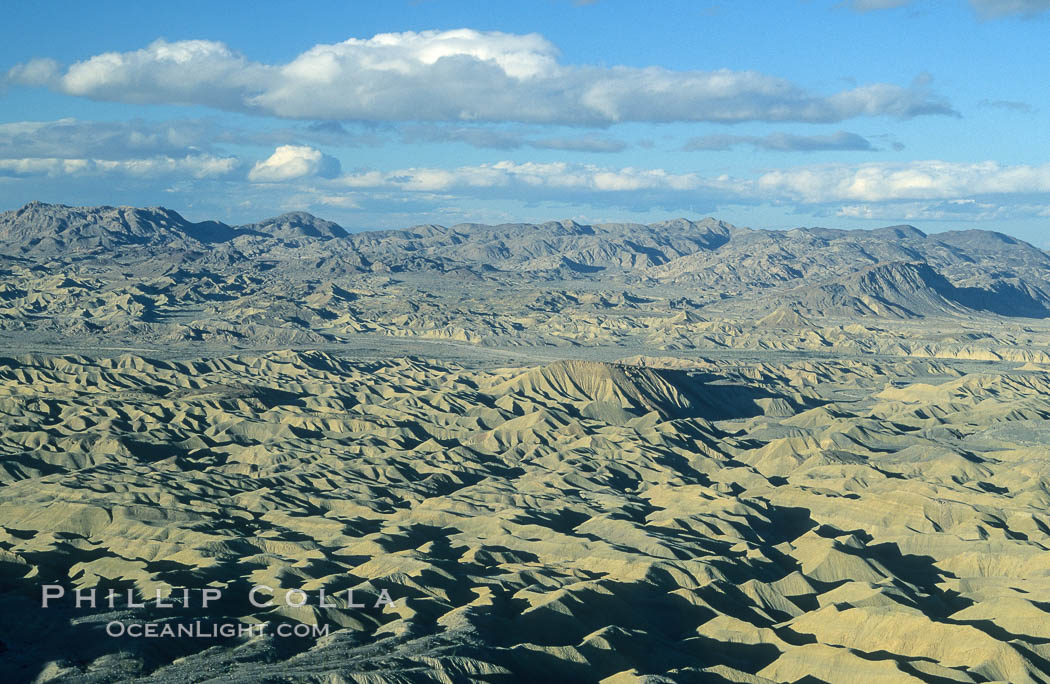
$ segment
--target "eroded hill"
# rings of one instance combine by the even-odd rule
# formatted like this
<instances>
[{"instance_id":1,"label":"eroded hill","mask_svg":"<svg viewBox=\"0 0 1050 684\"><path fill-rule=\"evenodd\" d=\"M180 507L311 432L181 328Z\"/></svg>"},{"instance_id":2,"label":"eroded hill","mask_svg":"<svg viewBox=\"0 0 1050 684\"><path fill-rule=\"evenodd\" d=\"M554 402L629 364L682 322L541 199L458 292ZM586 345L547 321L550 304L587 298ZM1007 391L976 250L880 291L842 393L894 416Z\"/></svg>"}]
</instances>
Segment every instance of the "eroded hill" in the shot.
<instances>
[{"instance_id":1,"label":"eroded hill","mask_svg":"<svg viewBox=\"0 0 1050 684\"><path fill-rule=\"evenodd\" d=\"M1045 372L995 370L974 375L937 361L799 361L740 366L711 360L637 358L621 364L574 362L482 372L415 359L363 363L317 352L267 354L170 363L128 355L112 358L26 356L0 359L0 573L5 606L0 622L8 677L54 681L246 681L338 677L343 681L633 681L642 674L682 681L1044 681L1047 676L1047 578L1050 385ZM75 588L103 587L150 597L184 587L218 586L233 598L260 584L278 596L297 588L313 597L305 608L235 604L171 609L39 607L41 582ZM228 620L328 625L327 638L280 639L275 635L151 641L106 637L106 624L116 621ZM317 605L320 590L352 590L363 608ZM394 604L375 609L374 598L386 590Z\"/></svg>"}]
</instances>

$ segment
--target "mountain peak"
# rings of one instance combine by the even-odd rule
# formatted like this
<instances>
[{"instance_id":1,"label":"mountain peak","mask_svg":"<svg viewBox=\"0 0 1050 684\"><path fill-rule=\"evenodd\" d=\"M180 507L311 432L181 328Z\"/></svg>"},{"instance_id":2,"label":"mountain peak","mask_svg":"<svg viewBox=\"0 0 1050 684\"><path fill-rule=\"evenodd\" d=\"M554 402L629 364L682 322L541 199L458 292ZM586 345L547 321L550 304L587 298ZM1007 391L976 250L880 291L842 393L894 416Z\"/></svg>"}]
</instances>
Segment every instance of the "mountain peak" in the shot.
<instances>
[{"instance_id":1,"label":"mountain peak","mask_svg":"<svg viewBox=\"0 0 1050 684\"><path fill-rule=\"evenodd\" d=\"M253 224L243 225L240 229L265 234L275 238L290 239L315 238L324 239L343 238L348 235L347 231L337 224L317 217L303 211L293 211Z\"/></svg>"},{"instance_id":2,"label":"mountain peak","mask_svg":"<svg viewBox=\"0 0 1050 684\"><path fill-rule=\"evenodd\" d=\"M872 229L870 235L883 238L896 239L926 239L927 234L911 225L904 224Z\"/></svg>"},{"instance_id":3,"label":"mountain peak","mask_svg":"<svg viewBox=\"0 0 1050 684\"><path fill-rule=\"evenodd\" d=\"M162 207L140 208L125 206L79 207L33 201L16 210L0 213L0 239L15 246L23 253L38 253L93 250L109 250L131 245L164 245L174 247L200 247L199 243L218 242L232 238L234 233L229 227L217 222L209 221L198 223L189 222L176 211Z\"/></svg>"}]
</instances>

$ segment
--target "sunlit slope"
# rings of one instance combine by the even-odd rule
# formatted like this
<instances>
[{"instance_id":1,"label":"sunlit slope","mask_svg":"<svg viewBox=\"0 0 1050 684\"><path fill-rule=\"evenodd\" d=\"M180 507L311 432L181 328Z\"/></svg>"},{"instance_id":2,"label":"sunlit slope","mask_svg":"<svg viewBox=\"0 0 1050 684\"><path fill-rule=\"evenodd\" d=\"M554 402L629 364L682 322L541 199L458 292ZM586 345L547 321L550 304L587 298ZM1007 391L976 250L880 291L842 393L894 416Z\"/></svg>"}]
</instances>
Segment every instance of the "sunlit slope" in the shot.
<instances>
[{"instance_id":1,"label":"sunlit slope","mask_svg":"<svg viewBox=\"0 0 1050 684\"><path fill-rule=\"evenodd\" d=\"M1050 601L1047 434L1050 385L1045 371L1023 370L971 373L929 360L822 360L754 364L639 358L621 364L569 361L536 367L481 372L412 358L363 363L320 353L276 353L184 362L35 355L0 359L0 578L5 606L0 622L7 671L44 680L105 681L151 674L158 681L257 681L263 677L337 677L344 681L502 681L511 676L548 681L633 681L645 674L685 681L1042 681L1049 677L1046 608ZM38 584L129 588L141 595L208 583L235 592L257 584L284 589L354 588L359 598L387 589L396 605L378 609L229 607L232 620L287 620L331 626L322 640L134 641L105 637L105 619L136 617L134 611L85 616L39 609Z\"/></svg>"}]
</instances>

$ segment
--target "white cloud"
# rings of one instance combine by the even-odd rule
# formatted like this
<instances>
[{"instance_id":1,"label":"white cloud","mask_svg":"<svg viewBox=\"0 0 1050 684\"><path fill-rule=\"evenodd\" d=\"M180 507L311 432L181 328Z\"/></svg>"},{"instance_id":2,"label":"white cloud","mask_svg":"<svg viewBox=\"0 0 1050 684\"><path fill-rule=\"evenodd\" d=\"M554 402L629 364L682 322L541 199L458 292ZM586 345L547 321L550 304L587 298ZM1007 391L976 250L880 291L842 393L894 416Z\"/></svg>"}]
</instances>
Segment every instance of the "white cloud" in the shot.
<instances>
[{"instance_id":1,"label":"white cloud","mask_svg":"<svg viewBox=\"0 0 1050 684\"><path fill-rule=\"evenodd\" d=\"M74 64L63 74L52 77L51 86L62 92L100 100L139 103L205 104L222 108L239 108L244 97L252 93L265 78L270 68L249 61L220 42L197 40L170 42L157 40L144 49L122 53L104 53Z\"/></svg>"},{"instance_id":2,"label":"white cloud","mask_svg":"<svg viewBox=\"0 0 1050 684\"><path fill-rule=\"evenodd\" d=\"M583 164L499 161L495 163L449 169L431 168L410 168L386 172L370 171L346 175L334 180L333 184L352 188L397 189L413 192L467 192L487 188L571 190L595 193L619 193L643 191L658 191L664 193L714 193L731 199L757 201L788 200L809 204L889 202L907 200L967 200L972 197L1050 193L1050 164L1039 166L1004 166L995 162L967 163L924 161L901 163L834 164L796 167L769 171L752 178L712 177L694 173L673 173L664 169L612 168Z\"/></svg>"},{"instance_id":3,"label":"white cloud","mask_svg":"<svg viewBox=\"0 0 1050 684\"><path fill-rule=\"evenodd\" d=\"M35 60L8 71L10 82L50 87L64 93L107 101L190 104L300 119L388 121L502 121L598 125L627 121L789 121L832 122L864 115L904 117L954 113L949 104L932 92L926 79L904 86L876 83L829 95L814 94L787 80L752 71L677 71L661 68L570 66L558 63L556 46L537 34L521 35L465 30L393 33L313 47L285 65L270 65L253 62L219 42L196 40L172 42L158 40L142 50L98 55L62 70L53 64Z\"/></svg>"},{"instance_id":4,"label":"white cloud","mask_svg":"<svg viewBox=\"0 0 1050 684\"><path fill-rule=\"evenodd\" d=\"M949 220L975 221L1038 216L1050 205L1050 166L1004 166L991 161L971 164L937 161L800 166L773 170L747 177L674 172L658 168L617 168L585 164L500 161L495 163L449 168L416 167L389 171L362 171L314 185L313 192L331 206L339 201L364 206L380 197L390 205L415 201L425 206L492 200L509 200L529 203L570 202L578 206L626 208L633 211L690 210L700 207L708 213L720 206L767 204L790 206L820 215L891 220Z\"/></svg>"},{"instance_id":5,"label":"white cloud","mask_svg":"<svg viewBox=\"0 0 1050 684\"><path fill-rule=\"evenodd\" d=\"M11 158L43 157L121 159L134 159L160 155L174 157L211 152L212 141L229 135L210 122L186 120L151 122L136 120L125 122L82 121L67 118L54 121L25 121L0 124L0 157Z\"/></svg>"},{"instance_id":6,"label":"white cloud","mask_svg":"<svg viewBox=\"0 0 1050 684\"><path fill-rule=\"evenodd\" d=\"M877 202L898 200L967 198L976 196L1036 193L1050 193L1050 164L1038 166L1023 165L1003 166L996 162L960 163L933 160L904 163L872 163L857 165L823 165L771 171L760 176L756 182L756 190L761 194L777 195L808 203L851 202Z\"/></svg>"},{"instance_id":7,"label":"white cloud","mask_svg":"<svg viewBox=\"0 0 1050 684\"><path fill-rule=\"evenodd\" d=\"M305 177L316 176L329 178L338 175L340 168L338 160L324 154L315 148L307 146L285 145L277 147L270 157L255 164L248 175L249 180L256 182L281 182Z\"/></svg>"},{"instance_id":8,"label":"white cloud","mask_svg":"<svg viewBox=\"0 0 1050 684\"><path fill-rule=\"evenodd\" d=\"M583 164L499 161L495 163L449 169L411 168L387 172L370 171L339 177L335 183L353 187L418 189L430 191L477 187L509 186L517 183L537 187L575 188L598 191L652 189L687 192L702 189L716 189L739 197L792 199L808 203L893 201L897 200L966 198L971 196L1050 193L1050 164L1038 166L1004 166L994 162L966 163L927 161L899 163L833 164L796 167L768 171L754 178L710 177L695 173L673 173L666 170L629 167L619 169Z\"/></svg>"},{"instance_id":9,"label":"white cloud","mask_svg":"<svg viewBox=\"0 0 1050 684\"><path fill-rule=\"evenodd\" d=\"M211 155L188 155L184 157L157 156L138 159L115 160L82 158L38 157L16 158L0 158L0 175L31 176L44 175L54 177L111 174L145 177L174 176L188 176L199 179L225 176L235 171L241 163L235 157L219 157Z\"/></svg>"},{"instance_id":10,"label":"white cloud","mask_svg":"<svg viewBox=\"0 0 1050 684\"><path fill-rule=\"evenodd\" d=\"M873 220L896 221L936 221L951 220L990 221L1013 217L1038 215L1039 207L1020 205L1003 205L993 202L970 200L947 200L941 201L897 202L878 204L843 205L834 212L835 216Z\"/></svg>"},{"instance_id":11,"label":"white cloud","mask_svg":"<svg viewBox=\"0 0 1050 684\"><path fill-rule=\"evenodd\" d=\"M558 162L524 162L508 160L455 167L424 166L383 170L362 170L327 179L319 174L324 156L318 149L287 145L251 170L251 183L238 159L205 154L112 160L86 157L0 157L0 194L12 201L23 201L26 188L51 188L64 194L84 188L101 188L111 197L164 180L174 193L184 195L188 202L230 207L245 198L260 206L331 206L363 215L391 213L408 221L439 208L482 214L495 206L568 206L610 210L712 213L750 205L777 206L817 216L894 221L952 220L983 221L1034 219L1050 215L1050 165L1006 165L994 162L963 163L933 160L898 163L832 164L789 167L736 176L666 169ZM211 179L221 181L221 186L202 182Z\"/></svg>"},{"instance_id":12,"label":"white cloud","mask_svg":"<svg viewBox=\"0 0 1050 684\"><path fill-rule=\"evenodd\" d=\"M338 183L355 188L399 188L404 190L435 192L497 187L564 190L568 189L598 192L626 192L642 190L686 191L719 186L718 182L704 179L696 174L673 174L661 169L646 169L632 168L612 169L586 164L552 163L500 161L496 163L461 167L454 169L412 168L382 173L374 171L348 175L337 179Z\"/></svg>"},{"instance_id":13,"label":"white cloud","mask_svg":"<svg viewBox=\"0 0 1050 684\"><path fill-rule=\"evenodd\" d=\"M228 198L255 191L252 184L280 184L280 189L269 187L264 192L322 197L325 204L347 208L364 205L370 196L381 196L392 202L454 203L469 200L505 200L530 203L554 201L573 202L583 206L666 208L771 203L810 209L844 217L989 219L997 216L1038 215L1050 205L1050 165L1006 165L991 161L968 163L935 160L811 165L772 169L752 175L732 176L654 168L606 166L580 163L503 161L446 168L425 166L386 170L363 170L338 176L338 162L310 146L284 145L244 174L239 159L209 154L155 155L129 159L54 156L0 157L0 178L21 179L53 178L67 184L83 178L108 178L223 179Z\"/></svg>"},{"instance_id":14,"label":"white cloud","mask_svg":"<svg viewBox=\"0 0 1050 684\"><path fill-rule=\"evenodd\" d=\"M35 86L47 85L55 79L60 72L61 66L57 61L49 58L35 58L26 63L17 65L7 72L7 80L21 84Z\"/></svg>"},{"instance_id":15,"label":"white cloud","mask_svg":"<svg viewBox=\"0 0 1050 684\"><path fill-rule=\"evenodd\" d=\"M321 195L316 198L316 202L329 206L337 207L343 209L355 209L360 208L360 204L354 198L340 195Z\"/></svg>"}]
</instances>

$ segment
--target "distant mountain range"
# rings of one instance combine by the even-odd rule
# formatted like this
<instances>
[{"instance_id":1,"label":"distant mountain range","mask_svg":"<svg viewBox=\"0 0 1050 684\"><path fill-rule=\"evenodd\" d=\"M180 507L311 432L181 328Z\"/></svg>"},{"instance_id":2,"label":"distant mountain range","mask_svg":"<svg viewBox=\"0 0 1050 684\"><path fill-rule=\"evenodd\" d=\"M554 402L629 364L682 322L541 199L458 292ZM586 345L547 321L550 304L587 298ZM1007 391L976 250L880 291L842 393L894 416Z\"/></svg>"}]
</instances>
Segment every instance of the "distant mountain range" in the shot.
<instances>
[{"instance_id":1,"label":"distant mountain range","mask_svg":"<svg viewBox=\"0 0 1050 684\"><path fill-rule=\"evenodd\" d=\"M237 227L213 221L195 223L166 208L72 207L35 202L0 215L0 329L88 334L119 332L129 337L202 339L221 334L230 339L252 338L257 332L267 339L338 339L339 332L391 330L404 335L414 327L471 340L500 339L536 329L534 323L510 323L526 314L558 327L560 339L596 339L607 333L583 332L555 317L588 311L631 315L632 327L647 313L671 316L685 310L688 325L714 317L783 328L823 319L997 316L1050 318L1050 253L1001 233L971 230L927 234L909 225L866 230L803 228L782 231L742 229L716 219L586 225L572 221L495 225L465 224L350 233L333 223L300 211ZM61 283L84 283L81 290Z\"/></svg>"}]
</instances>

